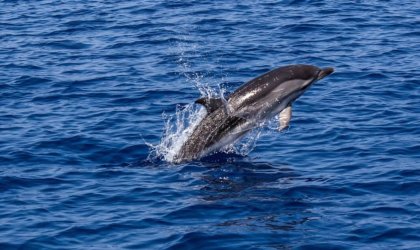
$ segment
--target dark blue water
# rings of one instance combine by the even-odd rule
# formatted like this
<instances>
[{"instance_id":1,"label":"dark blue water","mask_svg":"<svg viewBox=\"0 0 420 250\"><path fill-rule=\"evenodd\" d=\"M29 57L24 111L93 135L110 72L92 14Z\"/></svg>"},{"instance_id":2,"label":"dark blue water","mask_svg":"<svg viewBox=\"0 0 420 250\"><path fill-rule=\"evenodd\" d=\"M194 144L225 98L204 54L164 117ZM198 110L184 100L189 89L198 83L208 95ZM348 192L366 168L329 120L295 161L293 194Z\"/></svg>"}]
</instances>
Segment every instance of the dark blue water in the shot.
<instances>
[{"instance_id":1,"label":"dark blue water","mask_svg":"<svg viewBox=\"0 0 420 250\"><path fill-rule=\"evenodd\" d=\"M301 249L420 249L420 5L417 1L239 1L81 1L0 1L0 249ZM178 165L167 163L162 155L156 157L156 145L161 145L168 119L199 97L203 86L232 91L244 82L275 67L297 63L336 67L336 72L314 86L295 103L290 129L284 134L271 129L265 129L249 155L220 155L215 159Z\"/></svg>"}]
</instances>

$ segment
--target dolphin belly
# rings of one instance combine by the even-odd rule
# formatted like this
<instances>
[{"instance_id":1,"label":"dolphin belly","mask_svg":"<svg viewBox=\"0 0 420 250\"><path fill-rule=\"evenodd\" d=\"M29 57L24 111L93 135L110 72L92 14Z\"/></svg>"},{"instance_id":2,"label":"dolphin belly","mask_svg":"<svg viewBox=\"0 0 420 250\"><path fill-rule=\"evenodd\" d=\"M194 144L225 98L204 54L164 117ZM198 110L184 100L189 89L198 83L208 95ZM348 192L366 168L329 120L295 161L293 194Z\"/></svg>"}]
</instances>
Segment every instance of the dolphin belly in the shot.
<instances>
[{"instance_id":1,"label":"dolphin belly","mask_svg":"<svg viewBox=\"0 0 420 250\"><path fill-rule=\"evenodd\" d=\"M206 155L209 153L220 150L221 149L228 145L230 145L244 136L244 135L255 127L255 125L249 122L237 117L233 117L231 125L229 128L222 132L218 134L218 138L210 145L204 150L202 155Z\"/></svg>"}]
</instances>

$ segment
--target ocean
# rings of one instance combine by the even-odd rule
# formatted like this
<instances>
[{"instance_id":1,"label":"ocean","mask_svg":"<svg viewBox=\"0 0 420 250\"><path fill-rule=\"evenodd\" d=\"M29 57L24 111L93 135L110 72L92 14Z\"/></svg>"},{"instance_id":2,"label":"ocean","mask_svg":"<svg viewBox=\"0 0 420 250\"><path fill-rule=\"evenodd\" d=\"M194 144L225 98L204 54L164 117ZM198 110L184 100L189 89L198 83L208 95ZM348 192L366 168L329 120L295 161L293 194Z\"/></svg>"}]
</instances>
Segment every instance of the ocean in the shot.
<instances>
[{"instance_id":1,"label":"ocean","mask_svg":"<svg viewBox=\"0 0 420 250\"><path fill-rule=\"evenodd\" d=\"M269 0L221 1L200 0L192 1L79 1L17 1L0 1L0 249L343 249L420 249L420 1L306 1L302 0L276 1ZM280 134L274 119L235 144L230 153L219 153L209 158L175 165L171 160L189 128L200 121L204 111L193 101L209 94L226 96L247 81L274 68L291 64L305 64L336 68L334 73L313 86L294 103L290 128Z\"/></svg>"}]
</instances>

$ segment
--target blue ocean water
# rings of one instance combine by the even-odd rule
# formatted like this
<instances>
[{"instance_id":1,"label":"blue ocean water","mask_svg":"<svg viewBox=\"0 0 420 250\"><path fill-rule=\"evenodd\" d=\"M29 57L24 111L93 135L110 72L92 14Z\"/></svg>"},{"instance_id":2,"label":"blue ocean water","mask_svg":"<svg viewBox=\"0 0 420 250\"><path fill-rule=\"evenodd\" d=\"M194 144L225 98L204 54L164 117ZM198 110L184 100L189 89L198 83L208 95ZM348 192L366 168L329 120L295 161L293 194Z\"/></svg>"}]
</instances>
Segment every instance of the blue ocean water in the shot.
<instances>
[{"instance_id":1,"label":"blue ocean water","mask_svg":"<svg viewBox=\"0 0 420 250\"><path fill-rule=\"evenodd\" d=\"M42 1L0 1L0 249L420 249L420 1L273 1L269 0L239 1L79 1ZM217 159L174 165L156 156L156 149L167 136L165 132L181 112L207 89L232 91L243 83L275 67L298 63L335 67L336 72L314 86L294 103L291 127L285 134L266 128L248 154L221 155Z\"/></svg>"}]
</instances>

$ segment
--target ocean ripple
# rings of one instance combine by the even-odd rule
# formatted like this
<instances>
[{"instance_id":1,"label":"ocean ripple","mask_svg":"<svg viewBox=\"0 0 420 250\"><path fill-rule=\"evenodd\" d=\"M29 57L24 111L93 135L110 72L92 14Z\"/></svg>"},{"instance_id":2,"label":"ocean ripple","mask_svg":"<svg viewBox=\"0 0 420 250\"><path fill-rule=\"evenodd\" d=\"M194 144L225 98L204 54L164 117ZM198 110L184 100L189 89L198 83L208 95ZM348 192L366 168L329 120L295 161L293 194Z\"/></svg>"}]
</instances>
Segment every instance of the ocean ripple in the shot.
<instances>
[{"instance_id":1,"label":"ocean ripple","mask_svg":"<svg viewBox=\"0 0 420 250\"><path fill-rule=\"evenodd\" d=\"M241 2L200 1L41 1L0 1L0 202L0 249L319 249L418 249L420 240L420 153L420 79L419 1L376 1L348 2L289 0L285 1L258 0ZM210 91L230 93L244 82L275 67L297 63L334 67L336 72L312 88L295 103L290 130L280 134L270 127L260 131L257 143L245 142L249 154L220 153L201 160L178 165L173 165L154 155L154 148L165 135L168 118L189 110L195 112L194 100Z\"/></svg>"}]
</instances>

